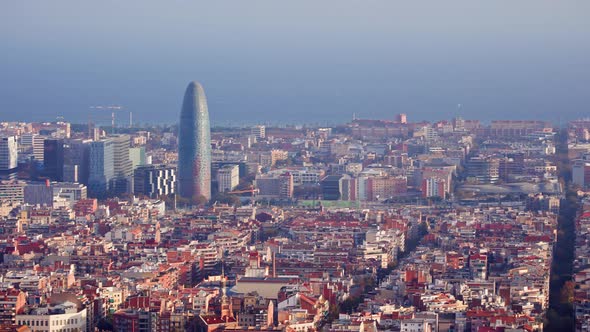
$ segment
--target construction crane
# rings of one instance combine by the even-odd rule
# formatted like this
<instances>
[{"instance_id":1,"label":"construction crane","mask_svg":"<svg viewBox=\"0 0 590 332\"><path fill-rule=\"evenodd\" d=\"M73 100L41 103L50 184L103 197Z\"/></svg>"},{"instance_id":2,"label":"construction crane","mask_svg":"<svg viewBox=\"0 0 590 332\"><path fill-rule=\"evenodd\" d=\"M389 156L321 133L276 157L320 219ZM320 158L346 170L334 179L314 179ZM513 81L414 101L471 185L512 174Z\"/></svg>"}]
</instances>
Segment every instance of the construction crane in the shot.
<instances>
[{"instance_id":1,"label":"construction crane","mask_svg":"<svg viewBox=\"0 0 590 332\"><path fill-rule=\"evenodd\" d=\"M259 189L255 188L253 187L255 186L250 186L250 188L249 189L237 190L226 192L229 194L238 195L248 193L252 194L251 195L251 203L253 204L255 201L255 194L259 193Z\"/></svg>"},{"instance_id":2,"label":"construction crane","mask_svg":"<svg viewBox=\"0 0 590 332\"><path fill-rule=\"evenodd\" d=\"M115 121L115 113L124 110L124 107L119 105L97 105L88 107L92 110L96 110L103 111L101 110L110 111L111 113L111 125L112 131L114 134L116 122ZM130 121L130 125L131 127L132 116L131 112L129 112L130 116L129 115ZM89 118L89 129L91 125L90 115Z\"/></svg>"}]
</instances>

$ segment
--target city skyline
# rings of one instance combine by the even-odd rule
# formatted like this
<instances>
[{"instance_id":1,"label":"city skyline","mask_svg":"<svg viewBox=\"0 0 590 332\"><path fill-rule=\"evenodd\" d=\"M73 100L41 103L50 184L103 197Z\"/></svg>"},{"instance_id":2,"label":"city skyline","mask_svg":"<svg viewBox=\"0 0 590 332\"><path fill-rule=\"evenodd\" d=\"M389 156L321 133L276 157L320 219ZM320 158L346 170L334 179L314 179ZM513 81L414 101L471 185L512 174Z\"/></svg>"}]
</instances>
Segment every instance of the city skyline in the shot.
<instances>
[{"instance_id":1,"label":"city skyline","mask_svg":"<svg viewBox=\"0 0 590 332\"><path fill-rule=\"evenodd\" d=\"M96 279L121 282L114 288L97 282L84 303L71 312L79 320L63 324L86 332L103 325L108 330L123 332L142 322L144 330L173 330L176 323L166 319L174 312L179 322L206 332L214 321L223 323L219 330L281 332L300 330L322 331L325 325L338 332L363 330L342 315L365 317L364 304L376 309L371 319L382 320L375 332L402 325L402 332L419 330L470 331L479 325L537 331L564 331L587 323L587 294L576 294L575 300L564 306L555 295L586 286L588 247L574 244L585 240L590 212L590 120L571 121L565 129L540 120L515 121L504 120L485 125L479 121L459 118L431 123L415 122L406 114L396 114L393 120L358 119L340 127L268 127L261 125L245 129L209 130L207 101L202 85L192 81L185 90L179 127L129 128L116 134L66 123L0 123L0 134L7 139L0 163L8 166L16 156L17 169L0 180L2 238L10 259L3 262L7 301L0 324L40 326L65 314L49 310L65 300L61 294L74 296ZM135 299L144 298L146 290L161 299L203 304L200 308L155 305L147 309ZM226 277L233 290L226 299L211 282ZM310 321L266 319L303 312L316 316ZM93 303L106 303L110 311L88 316ZM290 298L304 298L311 307L290 306ZM450 278L460 284L461 292L442 286ZM254 293L260 308L254 313L244 304L252 302ZM40 278L55 278L45 289L37 287ZM180 200L177 184L191 191ZM125 272L139 273L140 278L120 278ZM223 305L207 307L208 298ZM120 295L115 303L109 301L116 290ZM233 311L222 303L237 303ZM578 236L575 225L585 225ZM51 180L62 174L64 182ZM27 258L39 253L37 262ZM59 294L45 299L43 293ZM179 180L177 170L186 176Z\"/></svg>"},{"instance_id":2,"label":"city skyline","mask_svg":"<svg viewBox=\"0 0 590 332\"><path fill-rule=\"evenodd\" d=\"M0 332L504 332L590 331L590 79L590 0L413 1L380 0L210 1L100 0L0 1Z\"/></svg>"}]
</instances>

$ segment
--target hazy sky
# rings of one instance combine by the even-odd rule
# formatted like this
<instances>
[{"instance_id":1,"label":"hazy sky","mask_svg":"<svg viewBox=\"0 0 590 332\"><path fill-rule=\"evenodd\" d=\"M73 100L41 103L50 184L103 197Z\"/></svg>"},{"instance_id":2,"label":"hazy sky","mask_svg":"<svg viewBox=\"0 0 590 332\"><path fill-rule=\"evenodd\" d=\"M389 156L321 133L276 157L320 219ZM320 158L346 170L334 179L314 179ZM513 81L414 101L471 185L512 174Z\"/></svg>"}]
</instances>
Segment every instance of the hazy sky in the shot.
<instances>
[{"instance_id":1,"label":"hazy sky","mask_svg":"<svg viewBox=\"0 0 590 332\"><path fill-rule=\"evenodd\" d=\"M331 123L347 121L355 111L358 117L392 118L395 113L406 112L411 120L437 120L457 115L486 120L500 118L544 118L554 121L590 116L590 1L449 0L423 1L416 0L398 1L391 0L237 1L161 1L2 0L0 6L0 120L52 120L61 115L72 122L86 122L92 105L118 104L133 112L135 121L176 123L179 114L183 91L190 80L202 82L208 97L211 120L217 124L274 123L280 122ZM94 121L105 121L111 116L93 111ZM119 118L129 118L122 111Z\"/></svg>"}]
</instances>

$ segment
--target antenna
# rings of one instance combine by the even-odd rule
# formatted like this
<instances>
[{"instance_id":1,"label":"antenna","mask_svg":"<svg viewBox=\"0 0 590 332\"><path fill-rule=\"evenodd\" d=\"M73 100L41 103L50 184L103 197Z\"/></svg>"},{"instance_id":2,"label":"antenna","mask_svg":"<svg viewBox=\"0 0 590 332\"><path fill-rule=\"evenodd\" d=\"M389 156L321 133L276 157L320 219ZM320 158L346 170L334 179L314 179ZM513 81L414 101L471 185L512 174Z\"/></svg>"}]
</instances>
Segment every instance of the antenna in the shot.
<instances>
[{"instance_id":1,"label":"antenna","mask_svg":"<svg viewBox=\"0 0 590 332\"><path fill-rule=\"evenodd\" d=\"M112 131L113 135L115 133L116 123L116 112L122 111L125 108L119 105L96 105L94 106L90 106L90 109L94 110L103 111L110 111L111 113L111 123ZM102 121L103 121L107 120L102 117L98 118ZM132 120L131 116L129 120Z\"/></svg>"}]
</instances>

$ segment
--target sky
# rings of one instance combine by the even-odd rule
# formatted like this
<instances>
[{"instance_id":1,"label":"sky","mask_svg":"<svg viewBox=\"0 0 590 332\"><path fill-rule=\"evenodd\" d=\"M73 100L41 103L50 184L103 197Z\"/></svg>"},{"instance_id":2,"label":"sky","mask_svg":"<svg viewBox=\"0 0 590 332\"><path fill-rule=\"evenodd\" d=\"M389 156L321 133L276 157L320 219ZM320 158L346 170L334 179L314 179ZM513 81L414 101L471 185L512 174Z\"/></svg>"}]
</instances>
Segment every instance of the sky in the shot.
<instances>
[{"instance_id":1,"label":"sky","mask_svg":"<svg viewBox=\"0 0 590 332\"><path fill-rule=\"evenodd\" d=\"M358 118L393 119L396 113L407 113L410 121L449 119L457 115L487 121L497 119L543 119L556 122L590 116L590 1L547 0L441 1L352 0L244 1L153 0L50 1L0 0L0 121L51 121L60 116L73 123L110 122L110 112L91 109L98 105L120 105L116 120L128 125L128 112L139 123L174 123L178 121L184 89L190 81L197 80L203 84L208 100L210 116L214 125L285 124L333 124L347 122L355 113Z\"/></svg>"}]
</instances>

